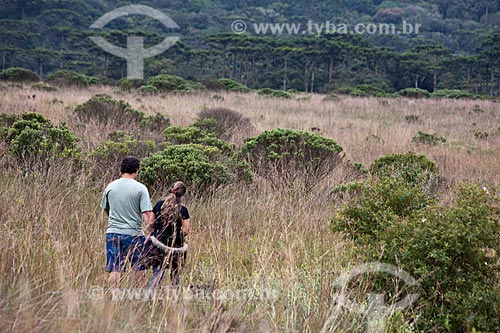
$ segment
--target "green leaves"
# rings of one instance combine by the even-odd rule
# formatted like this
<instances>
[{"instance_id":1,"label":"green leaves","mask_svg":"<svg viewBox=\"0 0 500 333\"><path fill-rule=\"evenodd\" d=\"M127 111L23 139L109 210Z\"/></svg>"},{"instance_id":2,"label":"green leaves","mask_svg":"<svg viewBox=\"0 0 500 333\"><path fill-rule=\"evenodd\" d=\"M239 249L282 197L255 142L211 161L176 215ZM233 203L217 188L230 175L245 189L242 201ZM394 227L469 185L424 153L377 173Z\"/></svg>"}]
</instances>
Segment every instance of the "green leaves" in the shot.
<instances>
[{"instance_id":1,"label":"green leaves","mask_svg":"<svg viewBox=\"0 0 500 333\"><path fill-rule=\"evenodd\" d=\"M280 183L290 184L297 180L302 179L310 186L320 181L334 170L343 160L341 153L343 148L334 141L334 140L322 137L316 134L304 131L285 129L277 129L270 131L266 131L252 138L248 139L242 147L239 153L242 159L250 164L254 172L278 185Z\"/></svg>"},{"instance_id":2,"label":"green leaves","mask_svg":"<svg viewBox=\"0 0 500 333\"><path fill-rule=\"evenodd\" d=\"M65 125L59 126L53 126L50 120L39 114L33 113L25 113L16 117L17 119L7 130L7 134L5 138L9 146L9 151L14 157L25 175L35 173L46 174L55 162L68 159L79 159L80 155L77 146L78 139Z\"/></svg>"}]
</instances>

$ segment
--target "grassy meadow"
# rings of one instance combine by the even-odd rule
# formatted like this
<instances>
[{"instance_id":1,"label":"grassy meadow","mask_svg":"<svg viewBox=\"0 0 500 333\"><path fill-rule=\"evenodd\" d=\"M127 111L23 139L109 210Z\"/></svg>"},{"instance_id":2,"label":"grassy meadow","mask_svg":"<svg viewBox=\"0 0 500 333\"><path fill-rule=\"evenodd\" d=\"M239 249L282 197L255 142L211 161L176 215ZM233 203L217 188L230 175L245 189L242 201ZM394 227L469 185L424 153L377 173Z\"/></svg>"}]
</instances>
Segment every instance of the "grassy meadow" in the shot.
<instances>
[{"instance_id":1,"label":"grassy meadow","mask_svg":"<svg viewBox=\"0 0 500 333\"><path fill-rule=\"evenodd\" d=\"M256 292L272 289L274 297L233 297L225 300L210 298L176 300L172 297L153 297L149 300L111 300L108 294L98 298L93 292L107 286L107 275L104 271L106 217L99 207L102 191L110 179L85 168L77 174L70 174L68 166L60 166L45 177L23 178L4 146L0 146L0 180L2 196L0 203L0 331L74 332L79 331L112 332L237 332L260 331L283 332L364 332L366 319L335 307L333 282L341 273L362 262L362 255L347 238L330 230L330 219L342 202L329 195L334 186L351 180L348 174L336 173L311 190L292 187L277 191L259 177L250 185L232 184L222 188L209 197L186 196L186 204L192 216L187 265L181 275L181 288L192 286L198 292L221 290ZM79 146L84 156L98 146L114 128L96 123L80 124L72 110L98 93L106 93L117 99L122 99L147 115L162 113L175 125L188 126L196 120L198 112L207 107L223 107L235 110L250 118L253 128L234 136L233 141L238 146L246 138L274 128L313 130L323 136L335 139L343 148L348 159L367 166L385 154L412 151L424 154L438 165L443 180L439 194L444 203L451 199L451 188L463 181L500 186L500 103L491 101L387 99L343 97L335 101L326 101L323 94L297 95L291 99L270 98L251 93L218 92L219 98L212 92L145 97L104 86L85 89L66 88L53 92L40 92L29 87L3 84L0 91L0 113L38 112L58 124L65 123L80 138ZM446 137L446 142L435 145L416 144L411 140L420 131ZM412 325L395 317L389 326L391 330L412 332ZM123 285L132 287L133 283L128 273ZM163 193L150 192L155 203ZM364 294L362 286L356 293Z\"/></svg>"}]
</instances>

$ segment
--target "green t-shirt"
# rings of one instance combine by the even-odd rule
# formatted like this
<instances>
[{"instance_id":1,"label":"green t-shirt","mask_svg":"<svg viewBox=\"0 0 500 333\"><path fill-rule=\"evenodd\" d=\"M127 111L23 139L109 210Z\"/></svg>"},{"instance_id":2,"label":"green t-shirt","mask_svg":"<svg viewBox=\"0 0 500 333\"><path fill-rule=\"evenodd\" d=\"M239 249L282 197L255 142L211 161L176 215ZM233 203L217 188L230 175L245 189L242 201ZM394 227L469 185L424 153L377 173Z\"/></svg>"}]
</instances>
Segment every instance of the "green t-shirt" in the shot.
<instances>
[{"instance_id":1,"label":"green t-shirt","mask_svg":"<svg viewBox=\"0 0 500 333\"><path fill-rule=\"evenodd\" d=\"M103 195L101 203L101 208L105 209L109 206L109 215L107 233L114 233L135 236L144 235L142 227L142 213L148 211L152 211L152 207L149 194L146 186L133 179L120 178L110 183L106 188Z\"/></svg>"}]
</instances>

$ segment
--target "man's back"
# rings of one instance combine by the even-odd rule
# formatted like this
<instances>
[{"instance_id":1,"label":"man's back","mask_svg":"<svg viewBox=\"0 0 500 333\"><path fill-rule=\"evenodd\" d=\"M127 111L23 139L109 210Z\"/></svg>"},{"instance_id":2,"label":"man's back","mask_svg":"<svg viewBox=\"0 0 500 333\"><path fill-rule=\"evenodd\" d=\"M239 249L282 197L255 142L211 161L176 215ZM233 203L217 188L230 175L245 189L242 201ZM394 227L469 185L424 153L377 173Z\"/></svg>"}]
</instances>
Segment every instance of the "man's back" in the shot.
<instances>
[{"instance_id":1,"label":"man's back","mask_svg":"<svg viewBox=\"0 0 500 333\"><path fill-rule=\"evenodd\" d=\"M104 209L109 208L109 216L107 233L112 233L135 236L144 235L142 228L142 213L152 209L148 191L146 187L142 184L133 179L121 178L114 181L107 186L102 199L101 206Z\"/></svg>"}]
</instances>

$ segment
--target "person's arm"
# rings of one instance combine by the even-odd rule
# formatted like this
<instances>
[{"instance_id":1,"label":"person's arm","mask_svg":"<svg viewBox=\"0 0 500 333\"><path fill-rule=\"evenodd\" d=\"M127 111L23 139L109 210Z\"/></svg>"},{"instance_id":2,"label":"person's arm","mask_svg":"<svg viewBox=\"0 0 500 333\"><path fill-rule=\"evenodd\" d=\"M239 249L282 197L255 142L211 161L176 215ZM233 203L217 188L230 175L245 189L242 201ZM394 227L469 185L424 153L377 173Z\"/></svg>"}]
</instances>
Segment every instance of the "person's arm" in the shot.
<instances>
[{"instance_id":1,"label":"person's arm","mask_svg":"<svg viewBox=\"0 0 500 333\"><path fill-rule=\"evenodd\" d=\"M187 219L183 219L182 224L182 231L183 237L185 237L189 234L189 230L190 220L189 218Z\"/></svg>"},{"instance_id":2,"label":"person's arm","mask_svg":"<svg viewBox=\"0 0 500 333\"><path fill-rule=\"evenodd\" d=\"M102 198L101 203L101 207L106 213L109 217L109 208L110 210L109 203L107 195L108 197L108 193L105 189L105 191Z\"/></svg>"},{"instance_id":3,"label":"person's arm","mask_svg":"<svg viewBox=\"0 0 500 333\"><path fill-rule=\"evenodd\" d=\"M154 221L154 215L152 211L147 211L142 213L142 217L145 224L148 232L150 233L153 231Z\"/></svg>"}]
</instances>

